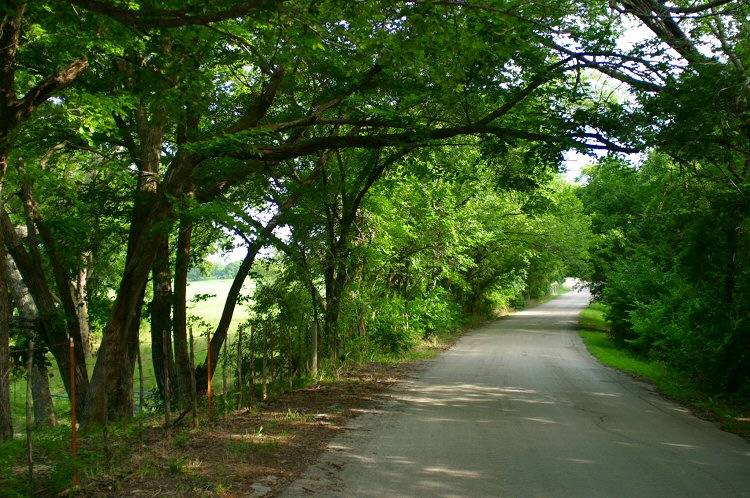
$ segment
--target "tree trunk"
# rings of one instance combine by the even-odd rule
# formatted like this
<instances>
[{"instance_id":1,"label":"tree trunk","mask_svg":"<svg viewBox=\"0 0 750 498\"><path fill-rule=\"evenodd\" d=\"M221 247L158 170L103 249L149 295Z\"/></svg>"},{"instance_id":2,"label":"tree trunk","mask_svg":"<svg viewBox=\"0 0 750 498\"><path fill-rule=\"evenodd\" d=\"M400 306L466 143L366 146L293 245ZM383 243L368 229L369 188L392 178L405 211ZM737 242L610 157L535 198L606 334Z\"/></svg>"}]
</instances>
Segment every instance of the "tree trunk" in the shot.
<instances>
[{"instance_id":1,"label":"tree trunk","mask_svg":"<svg viewBox=\"0 0 750 498\"><path fill-rule=\"evenodd\" d=\"M47 281L44 271L35 257L24 249L21 236L17 233L4 207L0 204L0 229L7 248L35 304L40 325L41 338L52 354L61 372L64 385L68 393L70 392L69 377L67 373L69 369L69 334L65 324L65 320L57 306L57 301ZM85 395L89 387L89 382L85 360L79 334L74 340L76 347L74 378L77 392L81 395L82 410L85 406Z\"/></svg>"},{"instance_id":2,"label":"tree trunk","mask_svg":"<svg viewBox=\"0 0 750 498\"><path fill-rule=\"evenodd\" d=\"M168 372L174 372L172 356L171 335L171 320L170 316L172 301L172 287L169 255L168 234L159 234L160 242L152 272L153 276L153 298L150 309L151 319L151 335L152 361L159 391L163 398L166 399L165 385L173 379L167 379Z\"/></svg>"},{"instance_id":3,"label":"tree trunk","mask_svg":"<svg viewBox=\"0 0 750 498\"><path fill-rule=\"evenodd\" d=\"M73 284L69 276L69 270L66 265L58 247L57 240L41 214L30 183L24 182L21 189L21 196L23 201L28 230L28 237L29 254L37 267L42 268L44 267L38 248L39 242L36 237L37 233L41 238L52 272L57 290L57 296L60 301L69 333L80 350L80 356L85 359L88 355L88 336L89 328L87 319L83 322L78 314L79 308L75 301L75 293ZM23 165L19 161L19 171L24 172Z\"/></svg>"},{"instance_id":4,"label":"tree trunk","mask_svg":"<svg viewBox=\"0 0 750 498\"><path fill-rule=\"evenodd\" d=\"M49 382L49 375L46 367L39 361L35 361L31 373L31 387L33 395L34 413L35 427L53 426L57 425L53 402L50 391Z\"/></svg>"},{"instance_id":5,"label":"tree trunk","mask_svg":"<svg viewBox=\"0 0 750 498\"><path fill-rule=\"evenodd\" d=\"M35 421L37 426L56 425L56 421L49 387L47 367L39 360L34 365L31 378L34 406ZM12 297L24 320L29 323L38 323L38 313L33 300L15 264L11 258L6 256L4 266L0 274L6 281Z\"/></svg>"},{"instance_id":6,"label":"tree trunk","mask_svg":"<svg viewBox=\"0 0 750 498\"><path fill-rule=\"evenodd\" d=\"M192 233L192 221L184 216L180 221L178 237L175 269L173 317L174 352L176 368L176 391L178 400L190 400L191 370L188 352L186 298L187 300L187 279L189 267L191 237Z\"/></svg>"},{"instance_id":7,"label":"tree trunk","mask_svg":"<svg viewBox=\"0 0 750 498\"><path fill-rule=\"evenodd\" d=\"M189 178L189 172L180 167L189 165L180 161L183 156L178 153L166 174L165 184L173 183L175 188L160 190L159 179L164 132L162 128L164 109L158 106L154 108L151 117L145 107L139 105L133 116L139 140L138 146L133 140L131 132L124 123L118 122L132 159L139 166L139 179L134 195L134 202L131 216L125 267L103 336L99 354L92 378L88 399L89 406L82 414L82 420L86 423L130 417L133 413L133 400L132 389L140 323L140 317L148 276L152 269L163 240L163 234L168 233L172 213L171 196L180 196L180 188Z\"/></svg>"},{"instance_id":8,"label":"tree trunk","mask_svg":"<svg viewBox=\"0 0 750 498\"><path fill-rule=\"evenodd\" d=\"M83 423L96 422L103 422L105 413L105 390L107 391L108 419L112 420L131 416L133 412L132 387L141 311L148 275L156 258L158 247L158 238L152 233L158 222L165 221L170 212L169 204L165 200L158 203L136 203L128 248L124 273L104 333L87 400L90 404L82 415Z\"/></svg>"},{"instance_id":9,"label":"tree trunk","mask_svg":"<svg viewBox=\"0 0 750 498\"><path fill-rule=\"evenodd\" d=\"M73 298L76 309L80 332L84 356L90 359L91 351L91 344L89 318L88 300L88 282L92 260L92 255L89 251L83 255L82 267L77 273L73 288Z\"/></svg>"},{"instance_id":10,"label":"tree trunk","mask_svg":"<svg viewBox=\"0 0 750 498\"><path fill-rule=\"evenodd\" d=\"M178 150L164 175L163 183L158 186L163 134L159 128L143 118L139 109L136 118L139 123L141 144L138 151L130 150L134 160L142 169L135 195L124 271L103 337L88 396L90 407L83 414L84 422L103 421L106 411L110 420L130 416L133 412L132 386L141 310L148 277L156 258L159 244L157 230L168 231L173 213L171 199L182 197L193 170L198 163L197 157Z\"/></svg>"},{"instance_id":11,"label":"tree trunk","mask_svg":"<svg viewBox=\"0 0 750 498\"><path fill-rule=\"evenodd\" d=\"M259 239L255 239L248 248L247 254L239 268L230 288L219 323L211 340L211 363L214 368L218 359L220 349L227 336L228 331L241 289L253 264L258 252L264 243Z\"/></svg>"},{"instance_id":12,"label":"tree trunk","mask_svg":"<svg viewBox=\"0 0 750 498\"><path fill-rule=\"evenodd\" d=\"M340 312L341 296L347 281L345 265L345 259L340 255L341 251L334 247L333 254L326 262L325 278L326 292L325 300L326 304L324 312L324 334L330 346L329 354L337 361L339 360L340 350L340 339L338 336L338 325Z\"/></svg>"},{"instance_id":13,"label":"tree trunk","mask_svg":"<svg viewBox=\"0 0 750 498\"><path fill-rule=\"evenodd\" d=\"M6 259L5 254L5 245L0 231L0 440L9 439L13 437L12 417L10 402L10 366L9 343L10 309L9 290L6 283L5 272Z\"/></svg>"}]
</instances>

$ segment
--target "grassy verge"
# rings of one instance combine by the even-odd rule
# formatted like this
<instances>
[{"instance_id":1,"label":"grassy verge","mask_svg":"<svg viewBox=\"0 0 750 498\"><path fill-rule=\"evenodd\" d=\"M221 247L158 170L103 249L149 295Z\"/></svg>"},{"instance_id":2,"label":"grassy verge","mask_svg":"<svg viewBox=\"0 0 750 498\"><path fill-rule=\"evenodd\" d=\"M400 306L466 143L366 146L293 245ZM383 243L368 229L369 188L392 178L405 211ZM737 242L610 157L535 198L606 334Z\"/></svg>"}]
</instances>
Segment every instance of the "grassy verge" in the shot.
<instances>
[{"instance_id":1,"label":"grassy verge","mask_svg":"<svg viewBox=\"0 0 750 498\"><path fill-rule=\"evenodd\" d=\"M607 336L608 326L605 318L606 306L599 303L594 303L580 313L580 323L581 335L589 352L603 364L615 368L654 385L658 391L667 397L687 406L697 415L703 418L718 422L723 430L736 433L745 437L750 437L750 419L741 406L721 398L713 393L707 392L691 381L690 377L664 363L643 357L625 349L620 348Z\"/></svg>"}]
</instances>

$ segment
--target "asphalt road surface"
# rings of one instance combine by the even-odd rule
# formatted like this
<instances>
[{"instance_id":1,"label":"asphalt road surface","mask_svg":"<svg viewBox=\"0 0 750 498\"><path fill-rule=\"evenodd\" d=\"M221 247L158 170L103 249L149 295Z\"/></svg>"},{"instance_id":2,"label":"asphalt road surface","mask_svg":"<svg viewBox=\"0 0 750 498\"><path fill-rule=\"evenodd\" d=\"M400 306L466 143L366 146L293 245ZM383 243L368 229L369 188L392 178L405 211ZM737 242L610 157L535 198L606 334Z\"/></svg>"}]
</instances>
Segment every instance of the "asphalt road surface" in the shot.
<instances>
[{"instance_id":1,"label":"asphalt road surface","mask_svg":"<svg viewBox=\"0 0 750 498\"><path fill-rule=\"evenodd\" d=\"M597 363L587 352L576 331L577 315L590 299L586 292L572 292L546 303L484 326L464 336L455 347L427 364L414 380L394 392L391 402L355 419L316 464L286 490L286 496L401 496L618 497L715 497L750 496L750 443L691 415L688 410L659 396L647 385Z\"/></svg>"}]
</instances>

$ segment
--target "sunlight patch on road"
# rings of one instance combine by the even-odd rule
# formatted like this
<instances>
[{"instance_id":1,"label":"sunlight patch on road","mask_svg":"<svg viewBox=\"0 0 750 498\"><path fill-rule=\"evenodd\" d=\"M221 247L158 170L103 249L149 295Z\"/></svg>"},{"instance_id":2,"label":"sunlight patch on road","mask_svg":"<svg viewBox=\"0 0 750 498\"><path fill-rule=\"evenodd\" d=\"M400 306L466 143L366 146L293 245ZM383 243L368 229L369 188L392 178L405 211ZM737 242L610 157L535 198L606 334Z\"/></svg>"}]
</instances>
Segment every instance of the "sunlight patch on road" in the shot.
<instances>
[{"instance_id":1,"label":"sunlight patch on road","mask_svg":"<svg viewBox=\"0 0 750 498\"><path fill-rule=\"evenodd\" d=\"M696 449L697 447L698 446L687 444L675 443L665 442L661 442L660 444L668 446L681 448L688 449Z\"/></svg>"},{"instance_id":2,"label":"sunlight patch on road","mask_svg":"<svg viewBox=\"0 0 750 498\"><path fill-rule=\"evenodd\" d=\"M515 401L532 404L555 404L555 402L553 401L537 399L515 398L510 398L510 401Z\"/></svg>"},{"instance_id":3,"label":"sunlight patch on road","mask_svg":"<svg viewBox=\"0 0 750 498\"><path fill-rule=\"evenodd\" d=\"M445 467L428 467L423 469L423 472L430 473L443 474L451 477L472 478L480 478L480 473L473 471L452 469Z\"/></svg>"},{"instance_id":4,"label":"sunlight patch on road","mask_svg":"<svg viewBox=\"0 0 750 498\"><path fill-rule=\"evenodd\" d=\"M545 424L558 424L558 422L551 420L543 418L533 417L521 417L525 420L527 420Z\"/></svg>"}]
</instances>

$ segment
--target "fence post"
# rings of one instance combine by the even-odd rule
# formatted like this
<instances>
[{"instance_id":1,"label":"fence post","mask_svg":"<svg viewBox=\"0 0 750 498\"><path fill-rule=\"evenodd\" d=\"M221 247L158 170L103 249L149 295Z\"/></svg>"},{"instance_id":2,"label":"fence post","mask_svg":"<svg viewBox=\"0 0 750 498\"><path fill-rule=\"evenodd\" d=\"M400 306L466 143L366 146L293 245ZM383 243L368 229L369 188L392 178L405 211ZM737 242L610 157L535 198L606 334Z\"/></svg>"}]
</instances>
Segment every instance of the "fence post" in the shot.
<instances>
[{"instance_id":1,"label":"fence post","mask_svg":"<svg viewBox=\"0 0 750 498\"><path fill-rule=\"evenodd\" d=\"M71 452L73 472L72 480L74 486L78 486L80 482L78 471L77 458L77 424L76 401L75 374L75 361L74 342L71 336L69 346L69 366L70 386L71 408ZM105 406L106 411L108 407Z\"/></svg>"},{"instance_id":2,"label":"fence post","mask_svg":"<svg viewBox=\"0 0 750 498\"><path fill-rule=\"evenodd\" d=\"M169 436L171 423L170 420L171 404L170 379L171 347L170 349L167 335L168 331L165 327L162 331L162 344L164 367L163 366L164 377L163 381L164 389L165 413L164 412L165 433Z\"/></svg>"},{"instance_id":3,"label":"fence post","mask_svg":"<svg viewBox=\"0 0 750 498\"><path fill-rule=\"evenodd\" d=\"M317 377L318 367L318 323L317 318L313 324L311 332L310 349L310 373L313 377Z\"/></svg>"},{"instance_id":4,"label":"fence post","mask_svg":"<svg viewBox=\"0 0 750 498\"><path fill-rule=\"evenodd\" d=\"M253 340L254 334L254 329L251 324L250 329L249 345L250 359L250 377L249 402L253 403L254 397L255 371L255 353Z\"/></svg>"},{"instance_id":5,"label":"fence post","mask_svg":"<svg viewBox=\"0 0 750 498\"><path fill-rule=\"evenodd\" d=\"M238 410L242 408L243 404L243 387L244 389L242 370L242 338L243 328L241 325L238 329L237 354L237 364L238 386Z\"/></svg>"},{"instance_id":6,"label":"fence post","mask_svg":"<svg viewBox=\"0 0 750 498\"><path fill-rule=\"evenodd\" d=\"M288 369L289 388L291 392L293 385L293 363L292 359L293 351L292 328L288 325L286 326L289 344L288 353Z\"/></svg>"},{"instance_id":7,"label":"fence post","mask_svg":"<svg viewBox=\"0 0 750 498\"><path fill-rule=\"evenodd\" d=\"M297 334L297 345L296 370L297 375L301 377L303 374L302 367L303 369L303 351L302 344L303 346L302 333L302 329L298 326L295 327Z\"/></svg>"},{"instance_id":8,"label":"fence post","mask_svg":"<svg viewBox=\"0 0 750 498\"><path fill-rule=\"evenodd\" d=\"M33 366L33 355L34 341L32 336L29 341L28 347L27 370L26 403L26 425L27 447L27 456L29 483L30 496L33 496L33 485L34 481L33 476L33 431L32 408L32 397L31 374Z\"/></svg>"},{"instance_id":9,"label":"fence post","mask_svg":"<svg viewBox=\"0 0 750 498\"><path fill-rule=\"evenodd\" d=\"M191 405L191 413L194 428L197 428L197 400L196 383L195 374L194 351L194 342L192 324L189 328L190 348L190 371Z\"/></svg>"},{"instance_id":10,"label":"fence post","mask_svg":"<svg viewBox=\"0 0 750 498\"><path fill-rule=\"evenodd\" d=\"M267 368L268 346L268 326L264 324L262 328L262 341L263 345L262 358L262 367L261 371L262 381L262 400L267 400Z\"/></svg>"},{"instance_id":11,"label":"fence post","mask_svg":"<svg viewBox=\"0 0 750 498\"><path fill-rule=\"evenodd\" d=\"M272 325L270 326L271 333L271 387L273 384L276 379L276 326Z\"/></svg>"},{"instance_id":12,"label":"fence post","mask_svg":"<svg viewBox=\"0 0 750 498\"><path fill-rule=\"evenodd\" d=\"M222 362L223 366L222 371L222 404L223 414L226 419L228 405L227 394L227 358L228 360L227 345L229 341L228 333L224 340L223 347L223 355Z\"/></svg>"},{"instance_id":13,"label":"fence post","mask_svg":"<svg viewBox=\"0 0 750 498\"><path fill-rule=\"evenodd\" d=\"M144 384L142 363L140 347L140 341L138 341L137 346L137 362L139 377L139 397L138 414L141 415L143 410L142 409L144 394Z\"/></svg>"},{"instance_id":14,"label":"fence post","mask_svg":"<svg viewBox=\"0 0 750 498\"><path fill-rule=\"evenodd\" d=\"M212 380L211 341L210 331L207 331L207 391L208 405L209 419L213 420L213 403Z\"/></svg>"}]
</instances>

